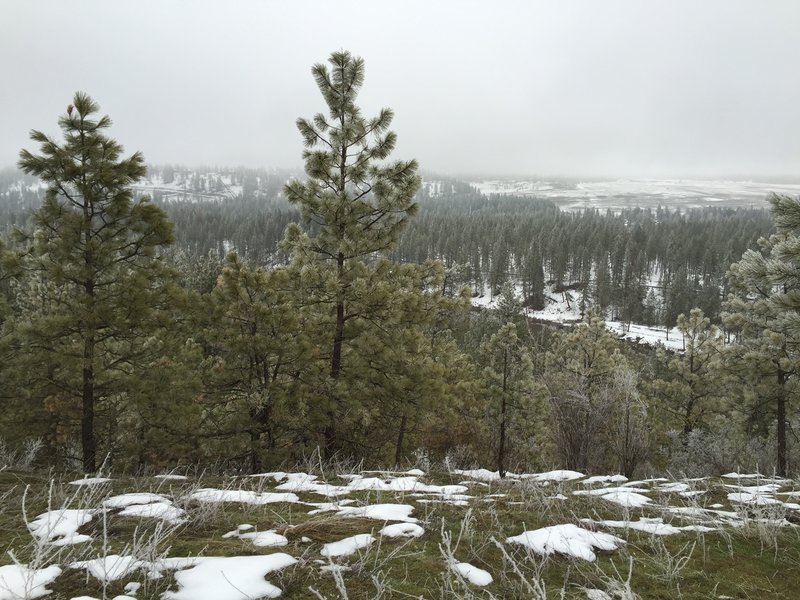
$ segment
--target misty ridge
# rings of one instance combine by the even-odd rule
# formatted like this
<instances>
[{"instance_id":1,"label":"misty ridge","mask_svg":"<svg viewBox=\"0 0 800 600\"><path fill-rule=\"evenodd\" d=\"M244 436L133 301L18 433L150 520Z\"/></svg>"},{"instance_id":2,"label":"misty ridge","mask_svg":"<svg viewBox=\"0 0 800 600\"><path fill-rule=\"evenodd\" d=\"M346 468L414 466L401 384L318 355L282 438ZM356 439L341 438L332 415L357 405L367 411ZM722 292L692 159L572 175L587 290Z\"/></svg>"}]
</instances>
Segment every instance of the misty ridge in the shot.
<instances>
[{"instance_id":1,"label":"misty ridge","mask_svg":"<svg viewBox=\"0 0 800 600\"><path fill-rule=\"evenodd\" d=\"M795 598L800 568L800 189L796 76L791 63L793 3L766 7L747 2L647 6L630 3L450 3L393 7L363 3L197 3L190 12L171 2L112 7L88 0L79 4L1 5L0 43L21 58L7 67L16 92L2 100L0 155L9 157L0 177L0 522L7 533L0 561L0 599L131 600L502 598L629 600L652 598ZM95 20L93 36L70 36L65 26L22 54L19 40L42 25L73 22L84 8ZM70 55L57 67L45 56L63 40Z\"/></svg>"}]
</instances>

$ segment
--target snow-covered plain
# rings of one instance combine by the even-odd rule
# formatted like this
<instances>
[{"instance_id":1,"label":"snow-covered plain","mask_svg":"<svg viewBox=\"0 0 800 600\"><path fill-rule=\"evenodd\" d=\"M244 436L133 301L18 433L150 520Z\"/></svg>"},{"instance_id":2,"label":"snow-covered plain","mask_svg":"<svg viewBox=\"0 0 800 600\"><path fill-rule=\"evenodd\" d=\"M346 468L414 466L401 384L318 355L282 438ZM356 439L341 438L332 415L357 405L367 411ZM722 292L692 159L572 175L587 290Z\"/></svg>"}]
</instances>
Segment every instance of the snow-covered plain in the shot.
<instances>
[{"instance_id":1,"label":"snow-covered plain","mask_svg":"<svg viewBox=\"0 0 800 600\"><path fill-rule=\"evenodd\" d=\"M636 207L659 206L690 208L710 206L743 207L766 207L765 198L771 192L800 196L800 183L717 180L633 179L570 181L547 181L524 179L497 179L470 182L472 186L485 195L509 195L526 196L554 201L562 210L579 210L590 208L617 210Z\"/></svg>"}]
</instances>

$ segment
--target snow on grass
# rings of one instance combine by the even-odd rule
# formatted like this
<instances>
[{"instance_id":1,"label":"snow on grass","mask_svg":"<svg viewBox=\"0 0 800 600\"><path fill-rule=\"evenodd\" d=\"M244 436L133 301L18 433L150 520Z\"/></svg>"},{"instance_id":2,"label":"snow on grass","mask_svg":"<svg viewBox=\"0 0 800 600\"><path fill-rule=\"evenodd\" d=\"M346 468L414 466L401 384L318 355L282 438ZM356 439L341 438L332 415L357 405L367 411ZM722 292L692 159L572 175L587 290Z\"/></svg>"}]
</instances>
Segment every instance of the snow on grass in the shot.
<instances>
[{"instance_id":1,"label":"snow on grass","mask_svg":"<svg viewBox=\"0 0 800 600\"><path fill-rule=\"evenodd\" d=\"M617 491L601 495L600 498L607 501L615 503L627 508L640 508L652 502L650 498L641 494L633 492L623 492Z\"/></svg>"},{"instance_id":2,"label":"snow on grass","mask_svg":"<svg viewBox=\"0 0 800 600\"><path fill-rule=\"evenodd\" d=\"M240 525L237 529L224 534L222 538L237 538L251 541L255 546L262 547L278 547L288 545L288 539L284 536L277 533L273 530L269 530L260 532L254 531L250 531L254 527L251 525Z\"/></svg>"},{"instance_id":3,"label":"snow on grass","mask_svg":"<svg viewBox=\"0 0 800 600\"><path fill-rule=\"evenodd\" d=\"M618 475L604 476L593 476L589 477L581 482L582 485L593 485L599 483L623 483L628 481L628 478L623 475L616 474Z\"/></svg>"},{"instance_id":4,"label":"snow on grass","mask_svg":"<svg viewBox=\"0 0 800 600\"><path fill-rule=\"evenodd\" d=\"M774 498L762 495L763 494L751 494L742 492L740 493L729 493L727 496L729 501L733 503L750 504L759 506L774 505L780 505L782 502Z\"/></svg>"},{"instance_id":5,"label":"snow on grass","mask_svg":"<svg viewBox=\"0 0 800 600\"><path fill-rule=\"evenodd\" d=\"M609 320L606 323L606 327L611 331L618 334L625 339L641 344L648 344L652 346L659 344L670 349L680 351L684 350L684 340L682 335L677 328L671 329L668 336L665 329L660 329L641 325Z\"/></svg>"},{"instance_id":6,"label":"snow on grass","mask_svg":"<svg viewBox=\"0 0 800 600\"><path fill-rule=\"evenodd\" d=\"M500 481L499 471L491 471L482 468L480 469L463 470L455 469L451 470L451 473L479 481L490 482Z\"/></svg>"},{"instance_id":7,"label":"snow on grass","mask_svg":"<svg viewBox=\"0 0 800 600\"><path fill-rule=\"evenodd\" d=\"M174 474L160 474L153 477L157 479L168 480L183 481L188 480L186 476Z\"/></svg>"},{"instance_id":8,"label":"snow on grass","mask_svg":"<svg viewBox=\"0 0 800 600\"><path fill-rule=\"evenodd\" d=\"M68 481L69 485L78 486L89 486L100 485L108 483L112 481L112 479L103 477L85 477L81 479L69 482Z\"/></svg>"},{"instance_id":9,"label":"snow on grass","mask_svg":"<svg viewBox=\"0 0 800 600\"><path fill-rule=\"evenodd\" d=\"M86 535L77 533L79 528L92 520L93 511L85 509L59 509L46 512L39 515L32 521L27 524L29 531L36 537L43 541L47 541L55 545L63 546L87 541L92 538Z\"/></svg>"},{"instance_id":10,"label":"snow on grass","mask_svg":"<svg viewBox=\"0 0 800 600\"><path fill-rule=\"evenodd\" d=\"M525 546L538 554L549 555L556 553L568 555L588 561L596 560L594 549L613 551L625 543L622 539L609 534L589 531L572 524L561 524L530 531L526 531L519 535L507 538L505 543L513 543Z\"/></svg>"},{"instance_id":11,"label":"snow on grass","mask_svg":"<svg viewBox=\"0 0 800 600\"><path fill-rule=\"evenodd\" d=\"M281 595L281 590L263 578L270 573L295 564L298 560L284 552L266 555L225 557L200 557L193 559L169 559L162 561L161 568L186 568L175 573L175 579L179 587L178 591L167 591L160 597L164 600L251 600L257 598L275 598Z\"/></svg>"},{"instance_id":12,"label":"snow on grass","mask_svg":"<svg viewBox=\"0 0 800 600\"><path fill-rule=\"evenodd\" d=\"M413 523L398 523L385 526L379 532L381 536L392 538L404 537L415 538L421 537L425 532L421 526Z\"/></svg>"},{"instance_id":13,"label":"snow on grass","mask_svg":"<svg viewBox=\"0 0 800 600\"><path fill-rule=\"evenodd\" d=\"M540 473L518 475L520 479L529 480L537 482L547 482L554 481L558 482L575 480L585 477L584 474L576 471L566 470L556 470Z\"/></svg>"},{"instance_id":14,"label":"snow on grass","mask_svg":"<svg viewBox=\"0 0 800 600\"><path fill-rule=\"evenodd\" d=\"M125 508L132 505L141 505L159 502L168 502L167 498L159 494L151 493L128 493L120 495L113 496L103 501L103 507L112 509Z\"/></svg>"},{"instance_id":15,"label":"snow on grass","mask_svg":"<svg viewBox=\"0 0 800 600\"><path fill-rule=\"evenodd\" d=\"M744 474L733 472L721 475L721 477L731 479L768 479L768 478L758 473L748 474Z\"/></svg>"},{"instance_id":16,"label":"snow on grass","mask_svg":"<svg viewBox=\"0 0 800 600\"><path fill-rule=\"evenodd\" d=\"M107 556L89 560L75 562L70 564L70 568L77 569L84 569L95 578L103 582L112 582L120 579L139 569L146 567L148 565L132 556L112 554Z\"/></svg>"},{"instance_id":17,"label":"snow on grass","mask_svg":"<svg viewBox=\"0 0 800 600\"><path fill-rule=\"evenodd\" d=\"M689 491L690 487L687 483L681 482L673 482L671 483L667 483L656 486L656 489L661 492L673 492L677 493Z\"/></svg>"},{"instance_id":18,"label":"snow on grass","mask_svg":"<svg viewBox=\"0 0 800 600\"><path fill-rule=\"evenodd\" d=\"M762 494L766 494L771 495L780 490L783 486L779 484L769 484L748 486L746 485L726 485L724 487L755 495Z\"/></svg>"},{"instance_id":19,"label":"snow on grass","mask_svg":"<svg viewBox=\"0 0 800 600\"><path fill-rule=\"evenodd\" d=\"M469 500L473 498L473 496L459 494L447 495L436 497L429 497L429 495L416 493L411 495L416 498L416 503L427 504L446 504L454 506L467 506Z\"/></svg>"},{"instance_id":20,"label":"snow on grass","mask_svg":"<svg viewBox=\"0 0 800 600\"><path fill-rule=\"evenodd\" d=\"M35 599L52 593L46 588L63 572L58 566L52 566L41 569L30 569L23 565L12 564L0 567L0 600Z\"/></svg>"},{"instance_id":21,"label":"snow on grass","mask_svg":"<svg viewBox=\"0 0 800 600\"><path fill-rule=\"evenodd\" d=\"M620 487L612 488L608 488L598 488L572 491L573 495L584 495L597 496L604 500L615 503L627 508L633 508L645 506L652 501L649 497L641 495L649 490L638 487Z\"/></svg>"},{"instance_id":22,"label":"snow on grass","mask_svg":"<svg viewBox=\"0 0 800 600\"><path fill-rule=\"evenodd\" d=\"M568 470L554 470L549 472L517 474L506 472L506 478L510 480L519 479L537 482L564 481L571 481L585 477L584 473ZM498 472L485 469L476 469L466 470L452 469L451 473L479 481L488 482L495 482L501 480Z\"/></svg>"},{"instance_id":23,"label":"snow on grass","mask_svg":"<svg viewBox=\"0 0 800 600\"><path fill-rule=\"evenodd\" d=\"M412 492L445 495L449 495L462 494L469 489L463 485L435 485L422 483L418 479L419 476L412 476L406 475L404 476L396 477L385 480L373 477L365 478L358 476L353 477L351 481L346 487L353 491L381 491Z\"/></svg>"},{"instance_id":24,"label":"snow on grass","mask_svg":"<svg viewBox=\"0 0 800 600\"><path fill-rule=\"evenodd\" d=\"M300 503L299 497L293 493L282 493L260 492L245 490L230 490L210 488L204 488L196 491L189 496L189 499L201 502L215 502L220 503L227 502L231 502L256 505L261 505L280 502L295 503Z\"/></svg>"},{"instance_id":25,"label":"snow on grass","mask_svg":"<svg viewBox=\"0 0 800 600\"><path fill-rule=\"evenodd\" d=\"M697 526L693 525L682 527L676 527L668 523L664 523L661 518L646 518L642 517L637 521L594 520L590 519L581 519L582 523L620 529L631 529L661 536L668 535L672 535L687 531L701 531L705 532L714 530L714 528Z\"/></svg>"},{"instance_id":26,"label":"snow on grass","mask_svg":"<svg viewBox=\"0 0 800 600\"><path fill-rule=\"evenodd\" d=\"M338 515L344 517L355 517L371 519L381 521L398 521L410 523L415 523L419 520L410 516L414 509L413 506L402 504L394 504L388 503L386 504L369 505L361 507L353 507L349 506L341 507L337 512Z\"/></svg>"},{"instance_id":27,"label":"snow on grass","mask_svg":"<svg viewBox=\"0 0 800 600\"><path fill-rule=\"evenodd\" d=\"M119 513L119 516L125 517L146 518L153 518L162 520L171 524L178 525L186 522L186 511L173 505L169 502L157 502L150 504L140 504L131 505L127 507Z\"/></svg>"},{"instance_id":28,"label":"snow on grass","mask_svg":"<svg viewBox=\"0 0 800 600\"><path fill-rule=\"evenodd\" d=\"M310 510L308 514L312 515L325 512L334 512L339 510L343 506L349 505L354 503L355 499L341 499L333 502L315 503L311 502L305 504L316 507L314 510Z\"/></svg>"},{"instance_id":29,"label":"snow on grass","mask_svg":"<svg viewBox=\"0 0 800 600\"><path fill-rule=\"evenodd\" d=\"M657 483L666 483L670 481L669 479L661 477L657 478L653 478L641 480L630 481L626 483L622 484L622 487L640 487L644 485L652 484Z\"/></svg>"},{"instance_id":30,"label":"snow on grass","mask_svg":"<svg viewBox=\"0 0 800 600\"><path fill-rule=\"evenodd\" d=\"M359 534L334 542L324 544L320 554L326 557L335 557L348 556L354 554L360 550L369 546L376 540L371 534Z\"/></svg>"},{"instance_id":31,"label":"snow on grass","mask_svg":"<svg viewBox=\"0 0 800 600\"><path fill-rule=\"evenodd\" d=\"M285 473L287 481L277 486L277 490L292 492L307 492L329 497L347 494L352 490L347 487L330 485L326 483L317 481L317 476L304 473Z\"/></svg>"},{"instance_id":32,"label":"snow on grass","mask_svg":"<svg viewBox=\"0 0 800 600\"><path fill-rule=\"evenodd\" d=\"M491 584L493 579L490 573L484 570L467 563L456 563L451 566L452 570L474 585L482 587Z\"/></svg>"}]
</instances>

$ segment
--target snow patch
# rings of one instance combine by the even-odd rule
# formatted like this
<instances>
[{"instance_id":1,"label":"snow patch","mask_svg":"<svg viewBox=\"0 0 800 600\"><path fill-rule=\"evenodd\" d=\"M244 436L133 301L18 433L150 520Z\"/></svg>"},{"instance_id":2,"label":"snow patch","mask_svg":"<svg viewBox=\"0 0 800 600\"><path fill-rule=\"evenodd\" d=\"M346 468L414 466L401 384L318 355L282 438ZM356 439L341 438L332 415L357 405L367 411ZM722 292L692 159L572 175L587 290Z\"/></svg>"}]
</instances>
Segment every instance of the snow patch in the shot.
<instances>
[{"instance_id":1,"label":"snow patch","mask_svg":"<svg viewBox=\"0 0 800 600\"><path fill-rule=\"evenodd\" d=\"M451 566L452 570L474 585L483 587L492 583L493 579L490 573L484 570L467 563L456 563Z\"/></svg>"},{"instance_id":2,"label":"snow patch","mask_svg":"<svg viewBox=\"0 0 800 600\"><path fill-rule=\"evenodd\" d=\"M386 526L379 531L380 535L391 538L405 537L416 538L421 537L424 533L424 529L420 526L413 523L399 523Z\"/></svg>"},{"instance_id":3,"label":"snow patch","mask_svg":"<svg viewBox=\"0 0 800 600\"><path fill-rule=\"evenodd\" d=\"M321 553L325 557L333 557L348 556L354 554L360 550L369 546L376 540L371 534L359 534L334 542L324 544Z\"/></svg>"},{"instance_id":4,"label":"snow patch","mask_svg":"<svg viewBox=\"0 0 800 600\"><path fill-rule=\"evenodd\" d=\"M63 572L58 566L52 566L41 569L30 569L23 565L12 564L0 567L0 600L10 600L33 599L48 595L51 591L46 588Z\"/></svg>"},{"instance_id":5,"label":"snow patch","mask_svg":"<svg viewBox=\"0 0 800 600\"><path fill-rule=\"evenodd\" d=\"M161 569L180 568L186 569L175 573L175 578L179 587L179 591L167 591L162 596L162 600L250 600L254 598L274 598L280 596L281 590L264 579L267 574L295 564L298 560L284 552L266 555L226 557L199 557L192 559L181 558L167 559L161 562Z\"/></svg>"},{"instance_id":6,"label":"snow patch","mask_svg":"<svg viewBox=\"0 0 800 600\"><path fill-rule=\"evenodd\" d=\"M530 531L526 531L519 535L507 538L505 542L519 544L527 547L539 554L548 555L559 553L590 561L596 560L594 549L609 551L615 550L626 542L622 539L609 534L589 531L572 524L561 524Z\"/></svg>"}]
</instances>

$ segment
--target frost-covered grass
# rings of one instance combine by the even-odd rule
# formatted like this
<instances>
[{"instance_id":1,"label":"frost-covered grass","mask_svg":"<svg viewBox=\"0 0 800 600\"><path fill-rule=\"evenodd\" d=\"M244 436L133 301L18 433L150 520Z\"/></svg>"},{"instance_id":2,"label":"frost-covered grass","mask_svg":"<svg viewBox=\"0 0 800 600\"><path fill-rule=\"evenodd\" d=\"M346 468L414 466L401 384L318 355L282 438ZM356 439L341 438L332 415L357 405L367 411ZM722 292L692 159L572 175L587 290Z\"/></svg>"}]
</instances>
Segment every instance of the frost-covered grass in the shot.
<instances>
[{"instance_id":1,"label":"frost-covered grass","mask_svg":"<svg viewBox=\"0 0 800 600\"><path fill-rule=\"evenodd\" d=\"M691 479L657 478L631 482L609 473L590 478L568 471L511 475L503 481L490 471L375 473L330 470L323 473L271 473L256 477L119 477L78 486L35 473L0 472L0 540L4 551L0 566L0 599L45 597L54 599L131 597L141 600L180 598L211 600L267 597L300 598L690 598L796 598L800 571L800 483L756 476ZM619 502L627 496L649 502Z\"/></svg>"}]
</instances>

